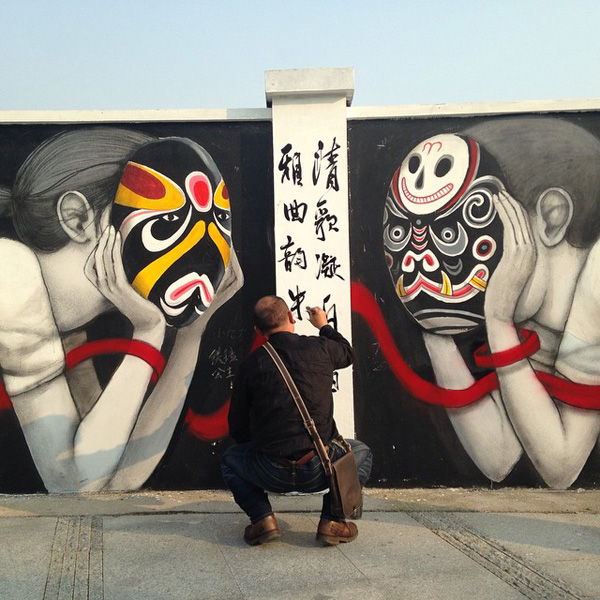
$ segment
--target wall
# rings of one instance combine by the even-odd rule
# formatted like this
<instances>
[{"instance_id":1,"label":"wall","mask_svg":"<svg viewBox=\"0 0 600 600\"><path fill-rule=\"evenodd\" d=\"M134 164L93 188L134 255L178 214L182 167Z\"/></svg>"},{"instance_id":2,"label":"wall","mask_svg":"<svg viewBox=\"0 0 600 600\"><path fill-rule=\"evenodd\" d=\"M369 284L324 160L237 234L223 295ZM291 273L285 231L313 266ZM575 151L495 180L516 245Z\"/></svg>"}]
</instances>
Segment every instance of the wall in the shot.
<instances>
[{"instance_id":1,"label":"wall","mask_svg":"<svg viewBox=\"0 0 600 600\"><path fill-rule=\"evenodd\" d=\"M372 446L375 458L371 486L527 485L597 487L600 482L600 375L597 365L600 319L596 298L600 224L600 117L598 102L354 109L347 69L298 72L275 72L267 78L267 99L273 110L0 115L0 365L5 393L0 394L0 493L222 487L218 461L228 443L226 417L233 376L240 361L257 345L249 315L254 300L275 290L294 306L300 333L310 333L301 307L318 303L353 344L357 362L334 382L337 422L345 435L355 435Z\"/></svg>"}]
</instances>

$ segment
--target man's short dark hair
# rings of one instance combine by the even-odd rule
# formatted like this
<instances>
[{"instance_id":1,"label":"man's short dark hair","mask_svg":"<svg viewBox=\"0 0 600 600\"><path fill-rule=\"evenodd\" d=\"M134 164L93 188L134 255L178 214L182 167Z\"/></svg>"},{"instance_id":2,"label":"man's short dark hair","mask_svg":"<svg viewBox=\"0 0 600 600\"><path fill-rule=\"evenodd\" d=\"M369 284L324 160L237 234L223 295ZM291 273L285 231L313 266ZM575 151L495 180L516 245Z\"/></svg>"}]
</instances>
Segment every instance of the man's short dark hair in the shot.
<instances>
[{"instance_id":1,"label":"man's short dark hair","mask_svg":"<svg viewBox=\"0 0 600 600\"><path fill-rule=\"evenodd\" d=\"M261 297L255 305L254 310L254 325L262 332L267 334L274 329L282 325L287 321L289 309L285 301L280 297L273 295Z\"/></svg>"}]
</instances>

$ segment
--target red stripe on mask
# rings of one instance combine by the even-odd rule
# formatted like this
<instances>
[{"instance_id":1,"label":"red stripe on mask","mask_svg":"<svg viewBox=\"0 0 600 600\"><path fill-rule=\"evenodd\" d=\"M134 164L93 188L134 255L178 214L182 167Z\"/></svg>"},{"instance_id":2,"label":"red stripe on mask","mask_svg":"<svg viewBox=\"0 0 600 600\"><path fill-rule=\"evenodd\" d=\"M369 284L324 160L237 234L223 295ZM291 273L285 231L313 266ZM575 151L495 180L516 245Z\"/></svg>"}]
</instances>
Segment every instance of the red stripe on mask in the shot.
<instances>
[{"instance_id":1,"label":"red stripe on mask","mask_svg":"<svg viewBox=\"0 0 600 600\"><path fill-rule=\"evenodd\" d=\"M120 183L124 186L136 194L145 198L156 200L163 198L166 193L164 185L158 178L134 164L128 163L125 168Z\"/></svg>"}]
</instances>

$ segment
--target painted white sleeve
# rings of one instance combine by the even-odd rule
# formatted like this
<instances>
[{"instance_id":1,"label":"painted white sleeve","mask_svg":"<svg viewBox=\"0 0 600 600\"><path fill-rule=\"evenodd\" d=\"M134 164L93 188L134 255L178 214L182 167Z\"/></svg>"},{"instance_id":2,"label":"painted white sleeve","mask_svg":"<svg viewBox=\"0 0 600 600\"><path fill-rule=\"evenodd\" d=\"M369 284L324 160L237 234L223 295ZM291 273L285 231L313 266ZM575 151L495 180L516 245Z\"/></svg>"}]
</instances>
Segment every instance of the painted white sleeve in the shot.
<instances>
[{"instance_id":1,"label":"painted white sleeve","mask_svg":"<svg viewBox=\"0 0 600 600\"><path fill-rule=\"evenodd\" d=\"M14 396L30 390L52 379L64 370L64 352L51 309L37 258L27 247L13 240L0 239L0 260L2 267L0 274L0 365L5 386L9 395Z\"/></svg>"},{"instance_id":2,"label":"painted white sleeve","mask_svg":"<svg viewBox=\"0 0 600 600\"><path fill-rule=\"evenodd\" d=\"M556 363L556 371L568 379L576 382L591 385L600 385L600 244L597 243L591 250L581 274L575 292L574 298L560 346Z\"/></svg>"}]
</instances>

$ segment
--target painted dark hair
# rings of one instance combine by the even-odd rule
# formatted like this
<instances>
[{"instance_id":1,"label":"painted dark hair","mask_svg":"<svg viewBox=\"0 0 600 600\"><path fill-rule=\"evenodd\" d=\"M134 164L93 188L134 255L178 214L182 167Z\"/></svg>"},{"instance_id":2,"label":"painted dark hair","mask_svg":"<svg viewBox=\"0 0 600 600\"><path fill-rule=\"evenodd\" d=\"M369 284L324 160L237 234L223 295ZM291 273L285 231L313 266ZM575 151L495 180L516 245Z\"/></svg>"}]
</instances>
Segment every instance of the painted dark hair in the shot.
<instances>
[{"instance_id":1,"label":"painted dark hair","mask_svg":"<svg viewBox=\"0 0 600 600\"><path fill-rule=\"evenodd\" d=\"M112 202L122 170L131 154L142 144L152 140L150 136L136 132L113 128L91 128L60 133L45 141L29 155L17 173L11 195L13 221L19 238L30 247L39 251L52 252L66 245L69 239L61 227L56 210L58 200L66 191L77 191L83 193L98 219L102 210Z\"/></svg>"},{"instance_id":2,"label":"painted dark hair","mask_svg":"<svg viewBox=\"0 0 600 600\"><path fill-rule=\"evenodd\" d=\"M571 245L582 248L589 247L600 235L600 140L583 128L559 118L527 116L493 119L467 129L464 133L474 138L496 159L503 173L501 177L508 191L532 213L541 192L554 187L564 189L573 200L573 217L564 237Z\"/></svg>"},{"instance_id":3,"label":"painted dark hair","mask_svg":"<svg viewBox=\"0 0 600 600\"><path fill-rule=\"evenodd\" d=\"M0 217L10 216L11 208L10 204L11 202L11 190L3 186L0 186Z\"/></svg>"}]
</instances>

